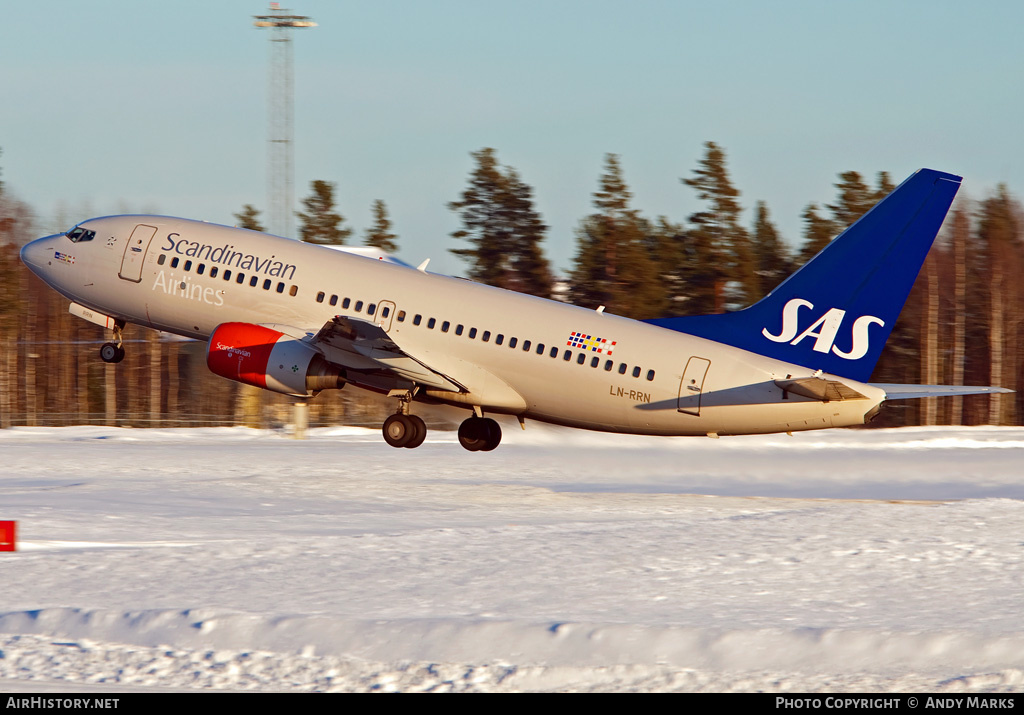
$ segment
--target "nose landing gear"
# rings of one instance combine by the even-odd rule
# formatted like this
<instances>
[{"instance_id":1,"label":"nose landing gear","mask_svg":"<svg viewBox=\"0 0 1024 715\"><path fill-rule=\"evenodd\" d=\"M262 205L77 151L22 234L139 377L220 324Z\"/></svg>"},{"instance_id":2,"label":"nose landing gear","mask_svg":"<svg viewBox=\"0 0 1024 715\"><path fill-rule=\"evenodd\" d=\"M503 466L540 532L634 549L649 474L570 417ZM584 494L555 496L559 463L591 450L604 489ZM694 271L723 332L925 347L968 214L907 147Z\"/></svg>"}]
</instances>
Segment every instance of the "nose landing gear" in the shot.
<instances>
[{"instance_id":1,"label":"nose landing gear","mask_svg":"<svg viewBox=\"0 0 1024 715\"><path fill-rule=\"evenodd\" d=\"M119 363L125 358L126 352L123 346L123 339L122 330L124 326L123 322L117 321L113 327L113 331L116 342L108 342L103 344L100 349L100 358L106 363Z\"/></svg>"}]
</instances>

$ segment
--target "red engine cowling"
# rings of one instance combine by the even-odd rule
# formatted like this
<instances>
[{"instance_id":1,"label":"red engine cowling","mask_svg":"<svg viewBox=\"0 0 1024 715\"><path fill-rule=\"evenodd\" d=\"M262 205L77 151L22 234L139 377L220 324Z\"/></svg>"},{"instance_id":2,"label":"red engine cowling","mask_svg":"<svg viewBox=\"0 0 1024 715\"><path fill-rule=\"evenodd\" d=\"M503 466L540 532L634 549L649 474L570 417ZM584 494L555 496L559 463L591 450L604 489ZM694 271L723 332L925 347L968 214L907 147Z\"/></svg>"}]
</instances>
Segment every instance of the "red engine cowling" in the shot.
<instances>
[{"instance_id":1,"label":"red engine cowling","mask_svg":"<svg viewBox=\"0 0 1024 715\"><path fill-rule=\"evenodd\" d=\"M345 377L342 369L326 361L320 353L305 343L274 329L254 324L233 322L222 324L215 329L210 338L207 353L207 365L213 373L226 378L281 393L298 396L306 396L323 389L344 387Z\"/></svg>"}]
</instances>

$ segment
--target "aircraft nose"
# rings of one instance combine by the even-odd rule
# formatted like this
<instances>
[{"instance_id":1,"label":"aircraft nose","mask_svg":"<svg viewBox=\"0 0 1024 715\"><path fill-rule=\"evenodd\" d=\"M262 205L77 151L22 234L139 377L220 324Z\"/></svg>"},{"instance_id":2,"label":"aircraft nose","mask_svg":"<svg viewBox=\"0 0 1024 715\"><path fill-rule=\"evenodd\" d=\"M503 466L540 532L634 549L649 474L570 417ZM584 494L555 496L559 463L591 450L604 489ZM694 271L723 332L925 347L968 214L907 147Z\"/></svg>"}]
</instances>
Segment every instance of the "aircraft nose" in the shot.
<instances>
[{"instance_id":1,"label":"aircraft nose","mask_svg":"<svg viewBox=\"0 0 1024 715\"><path fill-rule=\"evenodd\" d=\"M54 236L48 236L31 241L24 245L20 252L20 257L23 263L31 270L39 276L52 257L52 245Z\"/></svg>"}]
</instances>

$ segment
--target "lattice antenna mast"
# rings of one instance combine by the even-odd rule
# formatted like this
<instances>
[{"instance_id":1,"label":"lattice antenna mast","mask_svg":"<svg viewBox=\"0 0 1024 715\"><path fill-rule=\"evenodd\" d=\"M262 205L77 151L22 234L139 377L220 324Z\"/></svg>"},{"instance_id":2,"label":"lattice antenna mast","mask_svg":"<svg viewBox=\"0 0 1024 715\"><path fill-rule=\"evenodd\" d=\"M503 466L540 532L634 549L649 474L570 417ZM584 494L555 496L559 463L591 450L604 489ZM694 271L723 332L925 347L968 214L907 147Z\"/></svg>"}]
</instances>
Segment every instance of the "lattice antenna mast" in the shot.
<instances>
[{"instance_id":1,"label":"lattice antenna mast","mask_svg":"<svg viewBox=\"0 0 1024 715\"><path fill-rule=\"evenodd\" d=\"M270 232L281 236L292 237L294 192L293 188L294 166L293 107L294 103L293 78L293 55L291 37L291 29L316 27L309 17L290 14L290 10L280 8L279 3L270 2L270 15L254 16L255 27L271 29L270 40L268 102L268 228Z\"/></svg>"}]
</instances>

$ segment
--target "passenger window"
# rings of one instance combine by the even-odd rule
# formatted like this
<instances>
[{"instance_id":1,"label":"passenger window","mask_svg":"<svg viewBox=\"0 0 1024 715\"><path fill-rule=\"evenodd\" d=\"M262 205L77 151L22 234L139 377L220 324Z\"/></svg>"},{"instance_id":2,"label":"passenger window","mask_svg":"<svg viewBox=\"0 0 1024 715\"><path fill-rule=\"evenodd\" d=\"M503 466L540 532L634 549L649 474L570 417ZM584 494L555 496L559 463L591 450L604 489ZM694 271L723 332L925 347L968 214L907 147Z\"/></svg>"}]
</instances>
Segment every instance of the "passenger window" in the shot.
<instances>
[{"instance_id":1,"label":"passenger window","mask_svg":"<svg viewBox=\"0 0 1024 715\"><path fill-rule=\"evenodd\" d=\"M463 334L464 330L464 325L460 324L456 326L455 333L457 336L461 336Z\"/></svg>"},{"instance_id":2,"label":"passenger window","mask_svg":"<svg viewBox=\"0 0 1024 715\"><path fill-rule=\"evenodd\" d=\"M530 349L531 345L531 341L527 340L525 340L522 348L524 352L528 352Z\"/></svg>"},{"instance_id":3,"label":"passenger window","mask_svg":"<svg viewBox=\"0 0 1024 715\"><path fill-rule=\"evenodd\" d=\"M197 274L202 276L205 270L205 264L200 263L197 267Z\"/></svg>"},{"instance_id":4,"label":"passenger window","mask_svg":"<svg viewBox=\"0 0 1024 715\"><path fill-rule=\"evenodd\" d=\"M498 334L495 338L495 344L498 345L502 345L504 340L504 335L502 334Z\"/></svg>"},{"instance_id":5,"label":"passenger window","mask_svg":"<svg viewBox=\"0 0 1024 715\"><path fill-rule=\"evenodd\" d=\"M245 274L243 273L239 273L236 278L236 282L239 284L243 284L245 280Z\"/></svg>"},{"instance_id":6,"label":"passenger window","mask_svg":"<svg viewBox=\"0 0 1024 715\"><path fill-rule=\"evenodd\" d=\"M639 366L635 366L631 375L635 378L639 377L641 373L641 369Z\"/></svg>"},{"instance_id":7,"label":"passenger window","mask_svg":"<svg viewBox=\"0 0 1024 715\"><path fill-rule=\"evenodd\" d=\"M432 317L430 317L427 324L428 329L432 329L435 327L436 323L436 319Z\"/></svg>"},{"instance_id":8,"label":"passenger window","mask_svg":"<svg viewBox=\"0 0 1024 715\"><path fill-rule=\"evenodd\" d=\"M316 297L316 302L320 303L324 302L325 298L326 297L324 291L319 291Z\"/></svg>"},{"instance_id":9,"label":"passenger window","mask_svg":"<svg viewBox=\"0 0 1024 715\"><path fill-rule=\"evenodd\" d=\"M363 301L357 301L355 304L354 308L355 312L361 312L362 310L363 305Z\"/></svg>"},{"instance_id":10,"label":"passenger window","mask_svg":"<svg viewBox=\"0 0 1024 715\"><path fill-rule=\"evenodd\" d=\"M184 271L190 271L192 266L192 262L191 260L187 260L184 265L183 268Z\"/></svg>"},{"instance_id":11,"label":"passenger window","mask_svg":"<svg viewBox=\"0 0 1024 715\"><path fill-rule=\"evenodd\" d=\"M218 274L218 269L216 266L211 268L210 272L210 276L211 278L215 278Z\"/></svg>"},{"instance_id":12,"label":"passenger window","mask_svg":"<svg viewBox=\"0 0 1024 715\"><path fill-rule=\"evenodd\" d=\"M403 310L398 312L397 317L398 322L404 322L404 321L406 317L406 312Z\"/></svg>"},{"instance_id":13,"label":"passenger window","mask_svg":"<svg viewBox=\"0 0 1024 715\"><path fill-rule=\"evenodd\" d=\"M383 318L387 318L389 316L390 312L390 307L385 305L382 309L382 316Z\"/></svg>"},{"instance_id":14,"label":"passenger window","mask_svg":"<svg viewBox=\"0 0 1024 715\"><path fill-rule=\"evenodd\" d=\"M443 332L447 333L450 327L450 321L444 321L441 328L442 332Z\"/></svg>"},{"instance_id":15,"label":"passenger window","mask_svg":"<svg viewBox=\"0 0 1024 715\"><path fill-rule=\"evenodd\" d=\"M625 373L627 369L627 365L624 363L620 363L618 370L619 375L620 374L625 374Z\"/></svg>"},{"instance_id":16,"label":"passenger window","mask_svg":"<svg viewBox=\"0 0 1024 715\"><path fill-rule=\"evenodd\" d=\"M515 348L517 344L517 337L513 337L509 339L509 347L511 348Z\"/></svg>"},{"instance_id":17,"label":"passenger window","mask_svg":"<svg viewBox=\"0 0 1024 715\"><path fill-rule=\"evenodd\" d=\"M225 270L222 276L223 280L226 281L230 281L232 274L230 270Z\"/></svg>"},{"instance_id":18,"label":"passenger window","mask_svg":"<svg viewBox=\"0 0 1024 715\"><path fill-rule=\"evenodd\" d=\"M297 285L292 285L289 290L289 295L293 297L297 296Z\"/></svg>"},{"instance_id":19,"label":"passenger window","mask_svg":"<svg viewBox=\"0 0 1024 715\"><path fill-rule=\"evenodd\" d=\"M332 306L336 306L338 301L338 296L336 295L332 295L328 303Z\"/></svg>"},{"instance_id":20,"label":"passenger window","mask_svg":"<svg viewBox=\"0 0 1024 715\"><path fill-rule=\"evenodd\" d=\"M413 324L417 326L421 324L422 317L420 314L416 314L413 320Z\"/></svg>"},{"instance_id":21,"label":"passenger window","mask_svg":"<svg viewBox=\"0 0 1024 715\"><path fill-rule=\"evenodd\" d=\"M347 310L350 306L351 302L350 298L346 297L342 302L342 308ZM332 303L332 305L334 304L336 303Z\"/></svg>"},{"instance_id":22,"label":"passenger window","mask_svg":"<svg viewBox=\"0 0 1024 715\"><path fill-rule=\"evenodd\" d=\"M605 371L611 371L613 367L613 361L608 359L605 363L604 368Z\"/></svg>"},{"instance_id":23,"label":"passenger window","mask_svg":"<svg viewBox=\"0 0 1024 715\"><path fill-rule=\"evenodd\" d=\"M591 367L594 368L598 367L600 361L598 357L596 357L596 356L592 358L591 363Z\"/></svg>"},{"instance_id":24,"label":"passenger window","mask_svg":"<svg viewBox=\"0 0 1024 715\"><path fill-rule=\"evenodd\" d=\"M372 303L368 305L367 309L367 313L368 315L372 315L374 314L376 309L376 305Z\"/></svg>"},{"instance_id":25,"label":"passenger window","mask_svg":"<svg viewBox=\"0 0 1024 715\"><path fill-rule=\"evenodd\" d=\"M553 346L550 350L550 357L553 358L557 357L558 352L558 348Z\"/></svg>"},{"instance_id":26,"label":"passenger window","mask_svg":"<svg viewBox=\"0 0 1024 715\"><path fill-rule=\"evenodd\" d=\"M269 279L264 279L263 285L263 289L265 290L269 290L270 289L272 285L272 281Z\"/></svg>"},{"instance_id":27,"label":"passenger window","mask_svg":"<svg viewBox=\"0 0 1024 715\"><path fill-rule=\"evenodd\" d=\"M482 334L481 340L484 342L488 342L490 338L491 333L490 332L485 330Z\"/></svg>"},{"instance_id":28,"label":"passenger window","mask_svg":"<svg viewBox=\"0 0 1024 715\"><path fill-rule=\"evenodd\" d=\"M571 359L572 354L571 350L565 350L563 356L563 360L566 361L572 360Z\"/></svg>"},{"instance_id":29,"label":"passenger window","mask_svg":"<svg viewBox=\"0 0 1024 715\"><path fill-rule=\"evenodd\" d=\"M477 334L477 329L474 327L469 330L468 337L471 339L475 339Z\"/></svg>"},{"instance_id":30,"label":"passenger window","mask_svg":"<svg viewBox=\"0 0 1024 715\"><path fill-rule=\"evenodd\" d=\"M545 351L545 345L543 344L538 344L536 350L536 354L538 355L542 355Z\"/></svg>"},{"instance_id":31,"label":"passenger window","mask_svg":"<svg viewBox=\"0 0 1024 715\"><path fill-rule=\"evenodd\" d=\"M583 365L586 361L586 357L585 353L579 353L577 358L577 362L579 365Z\"/></svg>"},{"instance_id":32,"label":"passenger window","mask_svg":"<svg viewBox=\"0 0 1024 715\"><path fill-rule=\"evenodd\" d=\"M653 381L653 380L655 376L655 371L650 369L647 373L646 379L649 381Z\"/></svg>"},{"instance_id":33,"label":"passenger window","mask_svg":"<svg viewBox=\"0 0 1024 715\"><path fill-rule=\"evenodd\" d=\"M258 276L253 275L250 279L249 283L251 287L255 287L257 286L259 281Z\"/></svg>"},{"instance_id":34,"label":"passenger window","mask_svg":"<svg viewBox=\"0 0 1024 715\"><path fill-rule=\"evenodd\" d=\"M285 284L282 282L278 282L276 289L276 291L280 294L284 293Z\"/></svg>"},{"instance_id":35,"label":"passenger window","mask_svg":"<svg viewBox=\"0 0 1024 715\"><path fill-rule=\"evenodd\" d=\"M166 261L166 254L160 254L157 260L158 265L163 265Z\"/></svg>"},{"instance_id":36,"label":"passenger window","mask_svg":"<svg viewBox=\"0 0 1024 715\"><path fill-rule=\"evenodd\" d=\"M172 268L176 268L179 264L179 259L178 257L174 257L171 262L171 266Z\"/></svg>"}]
</instances>

